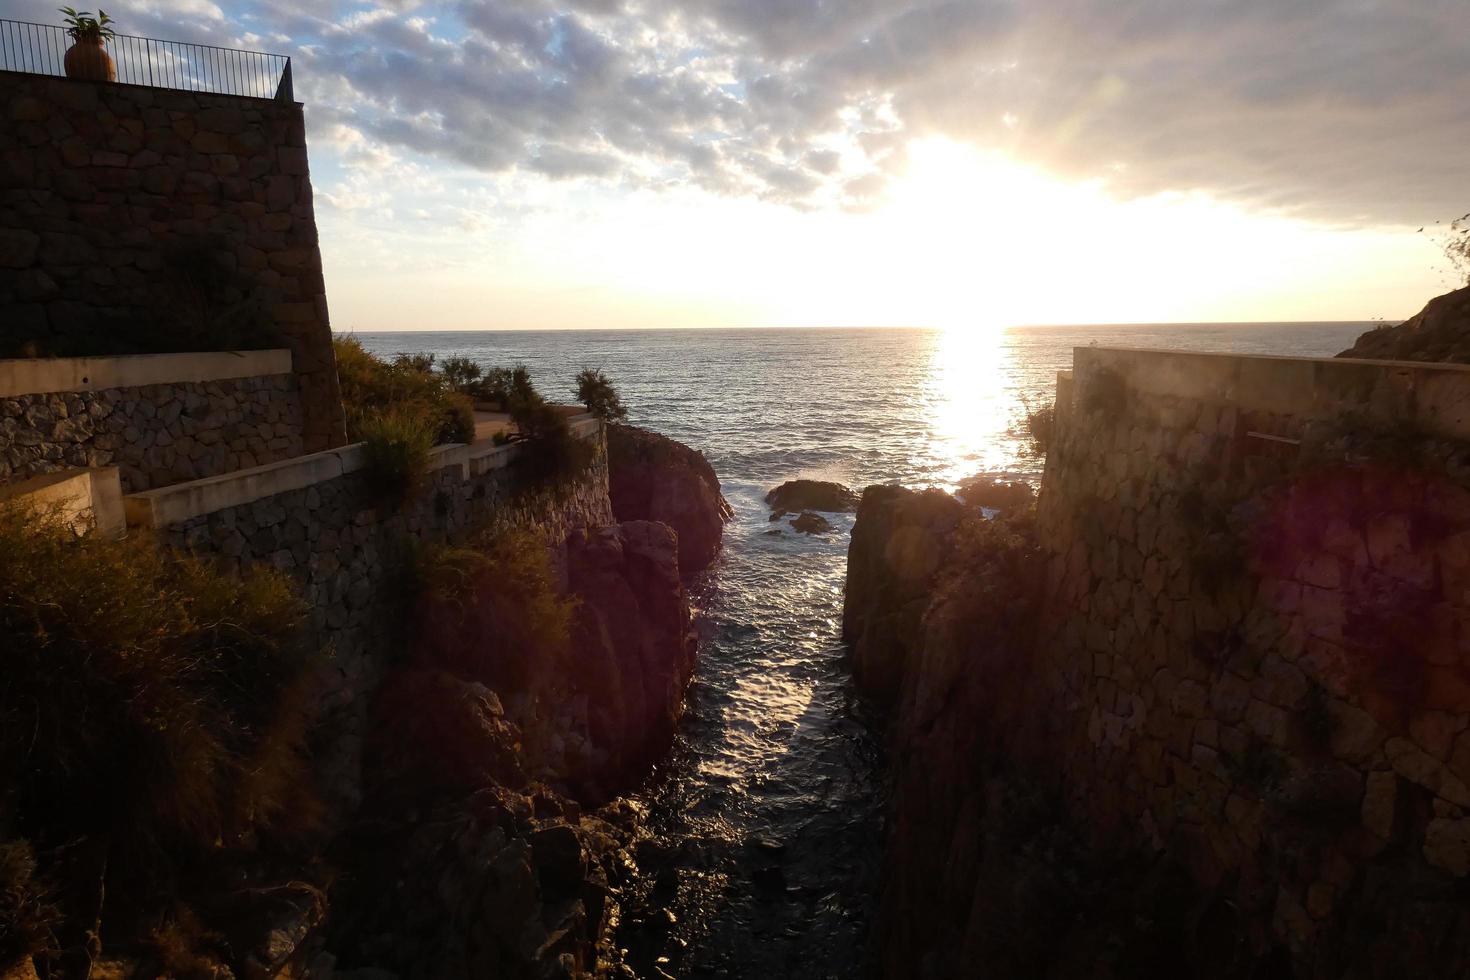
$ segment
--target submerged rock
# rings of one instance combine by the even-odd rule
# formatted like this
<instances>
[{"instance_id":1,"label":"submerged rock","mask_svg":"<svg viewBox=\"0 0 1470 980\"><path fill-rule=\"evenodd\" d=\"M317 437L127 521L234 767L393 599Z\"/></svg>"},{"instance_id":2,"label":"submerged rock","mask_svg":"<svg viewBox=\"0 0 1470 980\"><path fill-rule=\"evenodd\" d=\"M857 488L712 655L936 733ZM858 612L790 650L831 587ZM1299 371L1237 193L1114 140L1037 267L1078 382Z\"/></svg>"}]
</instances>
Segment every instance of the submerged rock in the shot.
<instances>
[{"instance_id":1,"label":"submerged rock","mask_svg":"<svg viewBox=\"0 0 1470 980\"><path fill-rule=\"evenodd\" d=\"M824 518L814 512L805 511L789 523L796 531L810 535L827 533L833 530L834 526Z\"/></svg>"},{"instance_id":2,"label":"submerged rock","mask_svg":"<svg viewBox=\"0 0 1470 980\"><path fill-rule=\"evenodd\" d=\"M1432 299L1418 314L1396 326L1375 328L1361 335L1350 349L1340 352L1337 357L1463 363L1470 363L1470 285Z\"/></svg>"},{"instance_id":3,"label":"submerged rock","mask_svg":"<svg viewBox=\"0 0 1470 980\"><path fill-rule=\"evenodd\" d=\"M700 452L657 433L629 425L608 425L609 492L613 513L619 521L659 521L673 528L678 537L679 570L687 579L710 566L720 549L724 523L734 516L713 469Z\"/></svg>"}]
</instances>

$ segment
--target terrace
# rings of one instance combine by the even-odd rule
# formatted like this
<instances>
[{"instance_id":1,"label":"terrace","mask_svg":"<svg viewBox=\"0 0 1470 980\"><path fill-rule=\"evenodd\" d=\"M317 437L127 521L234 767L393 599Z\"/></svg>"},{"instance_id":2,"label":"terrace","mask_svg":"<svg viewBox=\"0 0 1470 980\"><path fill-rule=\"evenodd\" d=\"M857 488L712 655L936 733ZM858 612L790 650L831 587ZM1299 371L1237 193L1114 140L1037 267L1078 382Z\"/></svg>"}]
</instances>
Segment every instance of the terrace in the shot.
<instances>
[{"instance_id":1,"label":"terrace","mask_svg":"<svg viewBox=\"0 0 1470 980\"><path fill-rule=\"evenodd\" d=\"M290 56L215 46L117 34L105 46L115 68L117 83L175 90L294 102ZM73 41L61 26L0 19L0 70L66 78L65 56Z\"/></svg>"}]
</instances>

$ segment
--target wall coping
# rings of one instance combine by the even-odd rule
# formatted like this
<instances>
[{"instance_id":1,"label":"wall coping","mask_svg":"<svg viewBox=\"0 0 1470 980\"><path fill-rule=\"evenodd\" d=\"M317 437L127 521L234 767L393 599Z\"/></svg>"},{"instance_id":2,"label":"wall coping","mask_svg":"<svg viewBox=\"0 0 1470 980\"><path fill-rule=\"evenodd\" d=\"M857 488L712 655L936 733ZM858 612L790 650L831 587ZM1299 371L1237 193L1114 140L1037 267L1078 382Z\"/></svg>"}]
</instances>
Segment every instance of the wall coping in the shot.
<instances>
[{"instance_id":1,"label":"wall coping","mask_svg":"<svg viewBox=\"0 0 1470 980\"><path fill-rule=\"evenodd\" d=\"M205 352L70 358L0 359L0 398L36 394L90 391L162 384L198 383L248 377L290 374L293 370L291 352L285 348L253 351Z\"/></svg>"},{"instance_id":2,"label":"wall coping","mask_svg":"<svg viewBox=\"0 0 1470 980\"><path fill-rule=\"evenodd\" d=\"M123 501L128 526L160 528L233 507L252 503L275 495L316 485L362 469L365 465L364 443L355 443L346 446L201 479L127 495ZM458 468L461 481L507 466L522 452L517 444L495 445L491 439L472 444L453 443L436 446L430 453L430 470ZM571 431L581 438L598 431L601 422L583 411L571 420Z\"/></svg>"},{"instance_id":3,"label":"wall coping","mask_svg":"<svg viewBox=\"0 0 1470 980\"><path fill-rule=\"evenodd\" d=\"M1213 401L1249 410L1309 420L1325 420L1356 414L1364 423L1411 424L1427 434L1470 441L1470 365L1429 362L1376 360L1353 358L1306 358L1272 355L1077 346L1073 351L1075 378L1072 397L1085 388L1089 375L1099 369L1114 370L1129 388L1144 394Z\"/></svg>"},{"instance_id":4,"label":"wall coping","mask_svg":"<svg viewBox=\"0 0 1470 980\"><path fill-rule=\"evenodd\" d=\"M25 505L43 508L57 507L77 532L95 531L109 537L121 534L125 527L124 501L118 468L114 466L86 469L70 469L37 475L21 481L0 484L0 501L19 501Z\"/></svg>"}]
</instances>

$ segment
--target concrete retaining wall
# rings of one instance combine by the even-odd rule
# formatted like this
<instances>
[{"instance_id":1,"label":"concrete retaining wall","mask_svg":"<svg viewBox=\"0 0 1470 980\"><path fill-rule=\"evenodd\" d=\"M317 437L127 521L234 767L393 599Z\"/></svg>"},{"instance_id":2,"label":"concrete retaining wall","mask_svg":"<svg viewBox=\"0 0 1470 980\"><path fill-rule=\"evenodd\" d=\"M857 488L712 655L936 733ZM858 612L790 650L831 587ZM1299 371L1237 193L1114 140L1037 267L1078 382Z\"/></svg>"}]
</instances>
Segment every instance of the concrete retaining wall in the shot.
<instances>
[{"instance_id":1,"label":"concrete retaining wall","mask_svg":"<svg viewBox=\"0 0 1470 980\"><path fill-rule=\"evenodd\" d=\"M289 350L149 355L97 358L0 360L0 483L70 468L118 466L124 491L131 492L230 472L299 455L303 450L301 395Z\"/></svg>"}]
</instances>

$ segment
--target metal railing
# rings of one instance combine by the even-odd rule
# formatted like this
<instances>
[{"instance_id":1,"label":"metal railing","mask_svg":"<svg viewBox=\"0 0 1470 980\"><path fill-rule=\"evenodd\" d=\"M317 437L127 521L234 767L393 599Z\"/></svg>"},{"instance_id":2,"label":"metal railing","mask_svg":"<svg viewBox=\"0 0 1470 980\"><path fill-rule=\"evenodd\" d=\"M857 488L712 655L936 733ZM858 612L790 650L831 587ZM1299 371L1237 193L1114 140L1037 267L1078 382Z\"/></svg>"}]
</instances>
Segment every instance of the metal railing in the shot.
<instances>
[{"instance_id":1,"label":"metal railing","mask_svg":"<svg viewBox=\"0 0 1470 980\"><path fill-rule=\"evenodd\" d=\"M294 101L290 56L116 34L106 45L120 83L288 101ZM64 76L64 56L72 42L63 27L0 19L0 70Z\"/></svg>"}]
</instances>

